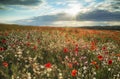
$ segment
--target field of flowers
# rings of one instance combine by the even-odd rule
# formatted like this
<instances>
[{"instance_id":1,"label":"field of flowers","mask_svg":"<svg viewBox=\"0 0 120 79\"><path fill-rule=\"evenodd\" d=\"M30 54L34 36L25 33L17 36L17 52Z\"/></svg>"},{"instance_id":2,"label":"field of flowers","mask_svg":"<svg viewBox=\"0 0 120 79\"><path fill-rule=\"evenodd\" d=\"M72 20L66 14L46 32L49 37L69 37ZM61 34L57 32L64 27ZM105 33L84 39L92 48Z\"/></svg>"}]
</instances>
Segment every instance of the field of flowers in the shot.
<instances>
[{"instance_id":1,"label":"field of flowers","mask_svg":"<svg viewBox=\"0 0 120 79\"><path fill-rule=\"evenodd\" d=\"M26 30L22 30L16 29L18 30L1 31L0 34L0 79L120 79L120 31L91 30L76 28L60 28L62 29L56 29L52 30L46 29L47 30L36 29Z\"/></svg>"}]
</instances>

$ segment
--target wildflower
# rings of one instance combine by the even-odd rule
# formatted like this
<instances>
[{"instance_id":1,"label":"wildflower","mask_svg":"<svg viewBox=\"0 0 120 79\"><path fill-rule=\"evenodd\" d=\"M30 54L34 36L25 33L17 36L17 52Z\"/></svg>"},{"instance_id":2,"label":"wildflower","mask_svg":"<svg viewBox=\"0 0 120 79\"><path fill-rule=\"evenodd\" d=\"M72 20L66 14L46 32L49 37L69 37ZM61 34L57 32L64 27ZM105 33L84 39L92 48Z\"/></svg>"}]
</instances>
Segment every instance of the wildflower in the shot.
<instances>
[{"instance_id":1,"label":"wildflower","mask_svg":"<svg viewBox=\"0 0 120 79\"><path fill-rule=\"evenodd\" d=\"M94 76L93 79L96 79Z\"/></svg>"},{"instance_id":2,"label":"wildflower","mask_svg":"<svg viewBox=\"0 0 120 79\"><path fill-rule=\"evenodd\" d=\"M74 65L78 65L80 64L76 61L74 61L73 63Z\"/></svg>"},{"instance_id":3,"label":"wildflower","mask_svg":"<svg viewBox=\"0 0 120 79\"><path fill-rule=\"evenodd\" d=\"M73 64L72 63L68 63L68 67L71 68L73 67Z\"/></svg>"},{"instance_id":4,"label":"wildflower","mask_svg":"<svg viewBox=\"0 0 120 79\"><path fill-rule=\"evenodd\" d=\"M52 64L51 66L51 62L50 64L49 62L45 64L46 69L47 68L51 68Z\"/></svg>"},{"instance_id":5,"label":"wildflower","mask_svg":"<svg viewBox=\"0 0 120 79\"><path fill-rule=\"evenodd\" d=\"M95 50L96 48L93 44L91 47L91 50Z\"/></svg>"},{"instance_id":6,"label":"wildflower","mask_svg":"<svg viewBox=\"0 0 120 79\"><path fill-rule=\"evenodd\" d=\"M95 66L96 70L97 68L98 70L99 66L96 61L92 61L91 64Z\"/></svg>"},{"instance_id":7,"label":"wildflower","mask_svg":"<svg viewBox=\"0 0 120 79\"><path fill-rule=\"evenodd\" d=\"M106 46L103 46L102 49L104 52L106 50Z\"/></svg>"},{"instance_id":8,"label":"wildflower","mask_svg":"<svg viewBox=\"0 0 120 79\"><path fill-rule=\"evenodd\" d=\"M37 46L34 46L33 49L36 50L37 50Z\"/></svg>"},{"instance_id":9,"label":"wildflower","mask_svg":"<svg viewBox=\"0 0 120 79\"><path fill-rule=\"evenodd\" d=\"M108 68L108 71L111 71L111 68Z\"/></svg>"},{"instance_id":10,"label":"wildflower","mask_svg":"<svg viewBox=\"0 0 120 79\"><path fill-rule=\"evenodd\" d=\"M66 58L64 59L69 60L69 57L67 56L64 57Z\"/></svg>"},{"instance_id":11,"label":"wildflower","mask_svg":"<svg viewBox=\"0 0 120 79\"><path fill-rule=\"evenodd\" d=\"M78 47L78 44L74 45L77 47Z\"/></svg>"},{"instance_id":12,"label":"wildflower","mask_svg":"<svg viewBox=\"0 0 120 79\"><path fill-rule=\"evenodd\" d=\"M105 52L103 53L108 54L110 52Z\"/></svg>"},{"instance_id":13,"label":"wildflower","mask_svg":"<svg viewBox=\"0 0 120 79\"><path fill-rule=\"evenodd\" d=\"M84 62L84 65L87 65L88 63L88 61Z\"/></svg>"},{"instance_id":14,"label":"wildflower","mask_svg":"<svg viewBox=\"0 0 120 79\"><path fill-rule=\"evenodd\" d=\"M98 63L96 61L92 61L91 63L92 65L96 65Z\"/></svg>"},{"instance_id":15,"label":"wildflower","mask_svg":"<svg viewBox=\"0 0 120 79\"><path fill-rule=\"evenodd\" d=\"M82 68L85 70L88 68L85 66Z\"/></svg>"},{"instance_id":16,"label":"wildflower","mask_svg":"<svg viewBox=\"0 0 120 79\"><path fill-rule=\"evenodd\" d=\"M4 67L8 67L8 63L6 62L4 62L2 63Z\"/></svg>"},{"instance_id":17,"label":"wildflower","mask_svg":"<svg viewBox=\"0 0 120 79\"><path fill-rule=\"evenodd\" d=\"M74 78L76 76L77 72L77 70L75 68L74 70L72 70L71 74Z\"/></svg>"},{"instance_id":18,"label":"wildflower","mask_svg":"<svg viewBox=\"0 0 120 79\"><path fill-rule=\"evenodd\" d=\"M98 58L101 62L103 60L103 56L99 55L98 54Z\"/></svg>"},{"instance_id":19,"label":"wildflower","mask_svg":"<svg viewBox=\"0 0 120 79\"><path fill-rule=\"evenodd\" d=\"M96 69L100 68L99 67L99 65L95 65Z\"/></svg>"},{"instance_id":20,"label":"wildflower","mask_svg":"<svg viewBox=\"0 0 120 79\"><path fill-rule=\"evenodd\" d=\"M59 78L62 79L63 77L62 78L62 73L59 73Z\"/></svg>"},{"instance_id":21,"label":"wildflower","mask_svg":"<svg viewBox=\"0 0 120 79\"><path fill-rule=\"evenodd\" d=\"M89 49L94 50L96 49L96 44L93 40L93 42L91 42L91 48Z\"/></svg>"},{"instance_id":22,"label":"wildflower","mask_svg":"<svg viewBox=\"0 0 120 79\"><path fill-rule=\"evenodd\" d=\"M96 72L93 72L94 75L96 75Z\"/></svg>"},{"instance_id":23,"label":"wildflower","mask_svg":"<svg viewBox=\"0 0 120 79\"><path fill-rule=\"evenodd\" d=\"M47 68L46 72L48 72L48 73L52 71L52 69L51 68Z\"/></svg>"},{"instance_id":24,"label":"wildflower","mask_svg":"<svg viewBox=\"0 0 120 79\"><path fill-rule=\"evenodd\" d=\"M28 46L30 46L30 43L28 42L25 44Z\"/></svg>"},{"instance_id":25,"label":"wildflower","mask_svg":"<svg viewBox=\"0 0 120 79\"><path fill-rule=\"evenodd\" d=\"M64 53L67 53L68 52L68 48L64 48Z\"/></svg>"},{"instance_id":26,"label":"wildflower","mask_svg":"<svg viewBox=\"0 0 120 79\"><path fill-rule=\"evenodd\" d=\"M4 48L2 47L0 47L0 51L4 51Z\"/></svg>"},{"instance_id":27,"label":"wildflower","mask_svg":"<svg viewBox=\"0 0 120 79\"><path fill-rule=\"evenodd\" d=\"M3 44L7 42L4 38L2 41Z\"/></svg>"},{"instance_id":28,"label":"wildflower","mask_svg":"<svg viewBox=\"0 0 120 79\"><path fill-rule=\"evenodd\" d=\"M18 55L22 55L22 51L18 51L17 53Z\"/></svg>"},{"instance_id":29,"label":"wildflower","mask_svg":"<svg viewBox=\"0 0 120 79\"><path fill-rule=\"evenodd\" d=\"M74 51L76 52L74 53L78 53L78 47L76 47Z\"/></svg>"},{"instance_id":30,"label":"wildflower","mask_svg":"<svg viewBox=\"0 0 120 79\"><path fill-rule=\"evenodd\" d=\"M27 73L28 77L27 79L31 79L31 73Z\"/></svg>"},{"instance_id":31,"label":"wildflower","mask_svg":"<svg viewBox=\"0 0 120 79\"><path fill-rule=\"evenodd\" d=\"M120 54L116 54L116 56L120 57Z\"/></svg>"},{"instance_id":32,"label":"wildflower","mask_svg":"<svg viewBox=\"0 0 120 79\"><path fill-rule=\"evenodd\" d=\"M111 65L112 64L112 60L108 60L108 64Z\"/></svg>"}]
</instances>

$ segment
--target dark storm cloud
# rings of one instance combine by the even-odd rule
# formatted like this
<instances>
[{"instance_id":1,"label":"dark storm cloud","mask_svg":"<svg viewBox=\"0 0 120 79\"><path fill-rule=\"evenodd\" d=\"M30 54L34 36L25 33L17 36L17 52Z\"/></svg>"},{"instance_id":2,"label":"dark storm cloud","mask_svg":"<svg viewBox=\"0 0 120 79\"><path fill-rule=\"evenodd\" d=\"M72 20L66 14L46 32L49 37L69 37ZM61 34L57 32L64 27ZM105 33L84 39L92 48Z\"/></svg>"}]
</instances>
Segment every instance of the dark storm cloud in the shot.
<instances>
[{"instance_id":1,"label":"dark storm cloud","mask_svg":"<svg viewBox=\"0 0 120 79\"><path fill-rule=\"evenodd\" d=\"M38 4L42 2L41 0L0 0L0 5L34 5Z\"/></svg>"},{"instance_id":2,"label":"dark storm cloud","mask_svg":"<svg viewBox=\"0 0 120 79\"><path fill-rule=\"evenodd\" d=\"M60 14L50 15L46 15L35 17L31 20L45 21L69 21L73 20L72 17L64 13L58 13Z\"/></svg>"},{"instance_id":3,"label":"dark storm cloud","mask_svg":"<svg viewBox=\"0 0 120 79\"><path fill-rule=\"evenodd\" d=\"M120 21L120 12L110 12L106 10L94 10L94 11L83 13L85 14L80 14L77 16L77 20L80 21Z\"/></svg>"},{"instance_id":4,"label":"dark storm cloud","mask_svg":"<svg viewBox=\"0 0 120 79\"><path fill-rule=\"evenodd\" d=\"M73 17L64 13L61 13L53 15L45 15L32 18L31 20L36 21L42 22L41 21L43 22L48 21L46 22L52 21L50 22L59 21L75 21L73 20L82 21L120 21L120 12L110 12L106 10L96 10L92 11L84 13L80 13L76 16L76 20L75 17Z\"/></svg>"},{"instance_id":5,"label":"dark storm cloud","mask_svg":"<svg viewBox=\"0 0 120 79\"><path fill-rule=\"evenodd\" d=\"M50 15L46 15L35 17L28 19L15 21L15 23L19 24L28 25L52 25L53 22L60 21L73 21L73 18L70 16L64 13L60 13L58 14Z\"/></svg>"},{"instance_id":6,"label":"dark storm cloud","mask_svg":"<svg viewBox=\"0 0 120 79\"><path fill-rule=\"evenodd\" d=\"M76 20L74 16L74 18L69 15L65 14L66 13L62 13L51 15L46 15L35 17L28 19L15 21L15 23L19 24L28 25L51 25L49 24L53 25L51 24L58 21L76 21L74 20L81 21L93 21L100 22L109 21L107 22L112 21L120 21L120 12L111 12L104 10L96 10L89 12L81 14L81 12L77 17L76 15Z\"/></svg>"},{"instance_id":7,"label":"dark storm cloud","mask_svg":"<svg viewBox=\"0 0 120 79\"><path fill-rule=\"evenodd\" d=\"M120 0L111 0L111 7L116 10L120 10Z\"/></svg>"}]
</instances>

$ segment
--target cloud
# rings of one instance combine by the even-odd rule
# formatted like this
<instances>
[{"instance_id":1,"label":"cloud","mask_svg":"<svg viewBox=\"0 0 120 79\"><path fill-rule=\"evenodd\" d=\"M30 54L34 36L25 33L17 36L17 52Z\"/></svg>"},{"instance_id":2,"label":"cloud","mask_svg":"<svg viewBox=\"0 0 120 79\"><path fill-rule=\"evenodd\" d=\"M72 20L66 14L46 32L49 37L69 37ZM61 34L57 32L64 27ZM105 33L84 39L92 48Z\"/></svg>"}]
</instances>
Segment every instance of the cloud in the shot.
<instances>
[{"instance_id":1,"label":"cloud","mask_svg":"<svg viewBox=\"0 0 120 79\"><path fill-rule=\"evenodd\" d=\"M69 21L73 20L73 18L65 13L57 13L59 14L50 15L46 15L35 17L31 20L33 20L46 21Z\"/></svg>"},{"instance_id":2,"label":"cloud","mask_svg":"<svg viewBox=\"0 0 120 79\"><path fill-rule=\"evenodd\" d=\"M120 3L120 0L106 0L97 4L97 8L99 9L112 11L114 12L115 11L120 11L120 5L119 7Z\"/></svg>"},{"instance_id":3,"label":"cloud","mask_svg":"<svg viewBox=\"0 0 120 79\"><path fill-rule=\"evenodd\" d=\"M3 5L25 5L27 6L30 5L28 6L32 5L32 6L43 2L40 0L0 0L0 4Z\"/></svg>"},{"instance_id":4,"label":"cloud","mask_svg":"<svg viewBox=\"0 0 120 79\"><path fill-rule=\"evenodd\" d=\"M43 0L0 0L0 10L6 10L14 8L16 9L17 8L22 8L27 10L28 9L32 7L34 8L34 7L39 5L43 3ZM13 8L13 6L14 6L14 7Z\"/></svg>"},{"instance_id":5,"label":"cloud","mask_svg":"<svg viewBox=\"0 0 120 79\"><path fill-rule=\"evenodd\" d=\"M29 25L50 25L55 22L58 21L73 21L73 18L65 13L60 13L52 15L47 15L39 16L28 19L20 20L14 22L18 24Z\"/></svg>"},{"instance_id":6,"label":"cloud","mask_svg":"<svg viewBox=\"0 0 120 79\"><path fill-rule=\"evenodd\" d=\"M61 26L59 25L68 26L66 25L71 26L83 26L87 25L85 26L89 25L87 26L92 25L90 26L94 25L98 26L96 25L104 25L102 26L107 25L105 26L110 25L119 25L120 23L119 24L120 18L120 12L111 12L104 10L93 10L95 11L90 11L86 13L81 13L76 16L76 20L75 17L73 17L65 13L60 13L56 14L48 15L39 16L28 19L21 20L14 22L18 24L29 25L37 25L35 26L45 25L50 26L48 25L53 25L58 26L56 25Z\"/></svg>"},{"instance_id":7,"label":"cloud","mask_svg":"<svg viewBox=\"0 0 120 79\"><path fill-rule=\"evenodd\" d=\"M120 21L120 12L110 12L106 10L95 10L93 11L87 12L83 14L83 12L81 15L81 13L77 16L77 20L80 21Z\"/></svg>"},{"instance_id":8,"label":"cloud","mask_svg":"<svg viewBox=\"0 0 120 79\"><path fill-rule=\"evenodd\" d=\"M112 0L111 4L112 8L120 11L120 0L113 0L115 1Z\"/></svg>"},{"instance_id":9,"label":"cloud","mask_svg":"<svg viewBox=\"0 0 120 79\"><path fill-rule=\"evenodd\" d=\"M0 10L4 10L5 8L6 7L0 6Z\"/></svg>"},{"instance_id":10,"label":"cloud","mask_svg":"<svg viewBox=\"0 0 120 79\"><path fill-rule=\"evenodd\" d=\"M85 2L93 2L95 0L85 0Z\"/></svg>"},{"instance_id":11,"label":"cloud","mask_svg":"<svg viewBox=\"0 0 120 79\"><path fill-rule=\"evenodd\" d=\"M120 12L112 12L105 10L92 10L94 11L90 11L85 13L80 13L75 17L77 18L70 16L72 15L69 15L65 13L61 13L49 15L38 16L31 19L34 20L41 22L40 21L44 22L42 21L48 21L46 22L51 21L51 22L58 21L75 21L73 20L82 21L120 21Z\"/></svg>"}]
</instances>

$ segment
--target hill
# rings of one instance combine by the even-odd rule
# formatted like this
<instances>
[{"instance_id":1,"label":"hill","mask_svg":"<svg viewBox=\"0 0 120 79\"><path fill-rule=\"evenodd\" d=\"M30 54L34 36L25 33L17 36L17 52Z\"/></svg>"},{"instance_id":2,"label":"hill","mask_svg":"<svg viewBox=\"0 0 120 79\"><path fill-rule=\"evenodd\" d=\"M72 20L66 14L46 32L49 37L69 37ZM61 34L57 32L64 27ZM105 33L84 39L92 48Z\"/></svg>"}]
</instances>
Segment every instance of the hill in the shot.
<instances>
[{"instance_id":1,"label":"hill","mask_svg":"<svg viewBox=\"0 0 120 79\"><path fill-rule=\"evenodd\" d=\"M0 24L0 31L11 30L15 30L19 29L20 30L27 29L25 30L39 29L45 30L50 29L48 30L59 29L63 29L63 27L58 27L52 26L54 27L50 26L25 26L21 25L9 24ZM77 28L86 29L101 30L120 30L120 26L91 26L93 27L88 26L84 26L82 27L66 27L69 28L75 28L73 29Z\"/></svg>"}]
</instances>

